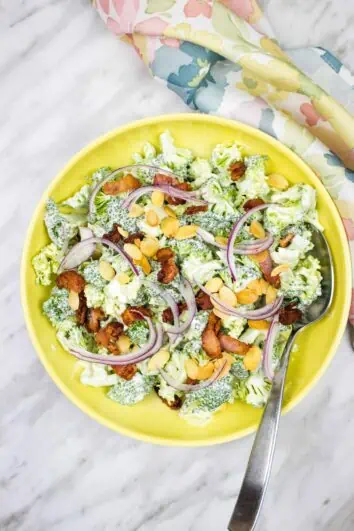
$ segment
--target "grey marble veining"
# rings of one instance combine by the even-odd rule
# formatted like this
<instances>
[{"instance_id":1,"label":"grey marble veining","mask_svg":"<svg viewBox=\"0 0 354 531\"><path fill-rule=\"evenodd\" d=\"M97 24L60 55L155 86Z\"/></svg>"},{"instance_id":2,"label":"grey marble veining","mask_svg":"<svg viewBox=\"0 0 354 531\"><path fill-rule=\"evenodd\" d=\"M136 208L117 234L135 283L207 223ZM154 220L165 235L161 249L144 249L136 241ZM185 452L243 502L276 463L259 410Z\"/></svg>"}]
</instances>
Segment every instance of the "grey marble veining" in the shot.
<instances>
[{"instance_id":1,"label":"grey marble veining","mask_svg":"<svg viewBox=\"0 0 354 531\"><path fill-rule=\"evenodd\" d=\"M9 0L0 4L0 173L1 184L0 245L0 345L1 353L0 388L0 530L5 531L181 531L221 531L225 529L241 482L252 440L248 438L217 447L197 449L162 448L134 441L109 431L84 415L59 392L38 361L24 327L19 296L19 261L25 231L34 208L45 187L72 155L100 134L119 125L148 115L184 111L186 107L176 96L152 80L134 52L109 34L86 0ZM354 462L352 444L354 437L354 356L345 337L332 364L313 392L291 413L282 420L273 473L259 531L351 531L354 527ZM326 46L354 69L353 31L354 7L349 0L298 1L271 0L265 3L274 28L283 45L291 47L313 44Z\"/></svg>"}]
</instances>

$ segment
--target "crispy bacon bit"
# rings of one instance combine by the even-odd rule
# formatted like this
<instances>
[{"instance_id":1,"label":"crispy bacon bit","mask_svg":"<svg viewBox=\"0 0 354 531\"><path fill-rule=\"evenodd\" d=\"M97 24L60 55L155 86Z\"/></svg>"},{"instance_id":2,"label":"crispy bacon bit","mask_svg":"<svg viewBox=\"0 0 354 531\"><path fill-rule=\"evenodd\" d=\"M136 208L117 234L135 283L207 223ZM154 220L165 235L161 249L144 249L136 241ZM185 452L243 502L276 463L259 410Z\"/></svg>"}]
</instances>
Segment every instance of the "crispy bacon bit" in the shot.
<instances>
[{"instance_id":1,"label":"crispy bacon bit","mask_svg":"<svg viewBox=\"0 0 354 531\"><path fill-rule=\"evenodd\" d=\"M155 390L157 394L161 401L171 409L176 410L181 408L182 404L182 400L179 396L175 396L173 401L169 401L159 395L157 386L156 388L155 386Z\"/></svg>"},{"instance_id":2,"label":"crispy bacon bit","mask_svg":"<svg viewBox=\"0 0 354 531\"><path fill-rule=\"evenodd\" d=\"M260 198L253 198L255 199L250 199L245 202L243 206L244 210L247 211L257 206L259 206L265 204L265 202Z\"/></svg>"},{"instance_id":3,"label":"crispy bacon bit","mask_svg":"<svg viewBox=\"0 0 354 531\"><path fill-rule=\"evenodd\" d=\"M127 238L124 239L124 243L135 243L135 240L143 240L145 236L144 233L140 232L130 234Z\"/></svg>"},{"instance_id":4,"label":"crispy bacon bit","mask_svg":"<svg viewBox=\"0 0 354 531\"><path fill-rule=\"evenodd\" d=\"M295 235L292 233L288 233L286 236L281 239L280 239L279 243L280 247L285 248L290 244L293 239Z\"/></svg>"},{"instance_id":5,"label":"crispy bacon bit","mask_svg":"<svg viewBox=\"0 0 354 531\"><path fill-rule=\"evenodd\" d=\"M163 322L169 323L172 324L173 322L173 316L171 308L167 308L163 311L162 316ZM187 308L187 304L185 303L180 302L178 305L179 314L183 313Z\"/></svg>"},{"instance_id":6,"label":"crispy bacon bit","mask_svg":"<svg viewBox=\"0 0 354 531\"><path fill-rule=\"evenodd\" d=\"M103 238L107 239L112 242L116 244L122 239L122 237L118 230L119 226L117 223L114 223L113 227L111 231L103 235Z\"/></svg>"},{"instance_id":7,"label":"crispy bacon bit","mask_svg":"<svg viewBox=\"0 0 354 531\"><path fill-rule=\"evenodd\" d=\"M189 377L187 377L187 379L185 383L189 385L194 385L198 383L199 383L199 381L191 378Z\"/></svg>"},{"instance_id":8,"label":"crispy bacon bit","mask_svg":"<svg viewBox=\"0 0 354 531\"><path fill-rule=\"evenodd\" d=\"M157 275L157 279L160 283L167 284L173 281L174 278L178 275L179 271L179 270L173 259L170 259L163 261L161 265L161 268Z\"/></svg>"},{"instance_id":9,"label":"crispy bacon bit","mask_svg":"<svg viewBox=\"0 0 354 531\"><path fill-rule=\"evenodd\" d=\"M143 306L130 306L132 307L126 309L122 314L122 319L125 325L129 326L134 322L138 320L142 320L143 319L141 315L139 314L142 314L148 317L152 316L150 309L147 308Z\"/></svg>"},{"instance_id":10,"label":"crispy bacon bit","mask_svg":"<svg viewBox=\"0 0 354 531\"><path fill-rule=\"evenodd\" d=\"M103 192L108 195L114 196L124 192L130 191L139 188L141 185L140 181L132 175L128 174L118 180L108 182L103 185Z\"/></svg>"},{"instance_id":11,"label":"crispy bacon bit","mask_svg":"<svg viewBox=\"0 0 354 531\"><path fill-rule=\"evenodd\" d=\"M221 357L221 347L220 342L217 336L220 329L221 323L219 318L212 312L209 315L208 322L206 327L202 334L202 347L209 357L213 358L217 358Z\"/></svg>"},{"instance_id":12,"label":"crispy bacon bit","mask_svg":"<svg viewBox=\"0 0 354 531\"><path fill-rule=\"evenodd\" d=\"M238 181L244 174L246 170L246 166L245 165L241 160L230 165L231 177L232 181Z\"/></svg>"},{"instance_id":13,"label":"crispy bacon bit","mask_svg":"<svg viewBox=\"0 0 354 531\"><path fill-rule=\"evenodd\" d=\"M70 291L73 291L77 293L81 293L85 287L85 281L83 277L75 271L71 270L69 271L65 271L59 274L56 279L56 283L59 288L64 288Z\"/></svg>"},{"instance_id":14,"label":"crispy bacon bit","mask_svg":"<svg viewBox=\"0 0 354 531\"><path fill-rule=\"evenodd\" d=\"M195 205L187 208L185 212L186 215L192 215L196 214L200 212L204 212L208 210L208 206L206 205Z\"/></svg>"},{"instance_id":15,"label":"crispy bacon bit","mask_svg":"<svg viewBox=\"0 0 354 531\"><path fill-rule=\"evenodd\" d=\"M249 345L230 336L225 334L220 334L219 337L221 348L226 351L235 354L241 355L245 355L248 351L250 349L250 345Z\"/></svg>"},{"instance_id":16,"label":"crispy bacon bit","mask_svg":"<svg viewBox=\"0 0 354 531\"><path fill-rule=\"evenodd\" d=\"M302 318L302 312L298 309L294 303L290 303L290 304L280 310L279 316L279 320L281 324L286 325L290 325L299 320Z\"/></svg>"},{"instance_id":17,"label":"crispy bacon bit","mask_svg":"<svg viewBox=\"0 0 354 531\"><path fill-rule=\"evenodd\" d=\"M266 281L273 286L278 289L279 288L281 283L280 280L280 276L278 275L272 276L271 273L273 269L273 264L269 251L265 251L264 253L265 259L258 263L261 270Z\"/></svg>"},{"instance_id":18,"label":"crispy bacon bit","mask_svg":"<svg viewBox=\"0 0 354 531\"><path fill-rule=\"evenodd\" d=\"M83 291L79 293L79 306L77 310L76 311L76 317L78 324L82 325L86 322L87 306L86 297Z\"/></svg>"},{"instance_id":19,"label":"crispy bacon bit","mask_svg":"<svg viewBox=\"0 0 354 531\"><path fill-rule=\"evenodd\" d=\"M122 366L113 365L112 368L117 375L122 378L126 380L130 380L133 378L137 371L137 365L135 364L130 364Z\"/></svg>"},{"instance_id":20,"label":"crispy bacon bit","mask_svg":"<svg viewBox=\"0 0 354 531\"><path fill-rule=\"evenodd\" d=\"M100 327L100 321L106 318L103 310L101 309L103 308L91 308L87 310L86 321L86 325L85 325L88 331L90 332L97 333Z\"/></svg>"},{"instance_id":21,"label":"crispy bacon bit","mask_svg":"<svg viewBox=\"0 0 354 531\"><path fill-rule=\"evenodd\" d=\"M166 198L168 203L172 205L181 205L186 203L187 202L183 199L169 196L168 194ZM174 188L177 188L184 191L190 191L191 189L189 183L181 183L174 185Z\"/></svg>"},{"instance_id":22,"label":"crispy bacon bit","mask_svg":"<svg viewBox=\"0 0 354 531\"><path fill-rule=\"evenodd\" d=\"M154 179L153 184L156 185L172 185L174 186L178 184L178 180L175 178L171 176L158 173L154 176Z\"/></svg>"},{"instance_id":23,"label":"crispy bacon bit","mask_svg":"<svg viewBox=\"0 0 354 531\"><path fill-rule=\"evenodd\" d=\"M96 342L109 350L113 354L117 355L120 353L119 349L117 345L117 341L120 335L123 331L123 324L116 322L108 324L105 328L102 328L95 334Z\"/></svg>"},{"instance_id":24,"label":"crispy bacon bit","mask_svg":"<svg viewBox=\"0 0 354 531\"><path fill-rule=\"evenodd\" d=\"M196 301L198 309L202 310L206 310L213 309L213 306L211 302L210 296L205 293L201 290L199 290L196 296Z\"/></svg>"},{"instance_id":25,"label":"crispy bacon bit","mask_svg":"<svg viewBox=\"0 0 354 531\"><path fill-rule=\"evenodd\" d=\"M170 248L166 247L167 248L162 248L157 251L156 256L157 261L158 261L161 263L170 259L173 259L175 255L174 251Z\"/></svg>"}]
</instances>

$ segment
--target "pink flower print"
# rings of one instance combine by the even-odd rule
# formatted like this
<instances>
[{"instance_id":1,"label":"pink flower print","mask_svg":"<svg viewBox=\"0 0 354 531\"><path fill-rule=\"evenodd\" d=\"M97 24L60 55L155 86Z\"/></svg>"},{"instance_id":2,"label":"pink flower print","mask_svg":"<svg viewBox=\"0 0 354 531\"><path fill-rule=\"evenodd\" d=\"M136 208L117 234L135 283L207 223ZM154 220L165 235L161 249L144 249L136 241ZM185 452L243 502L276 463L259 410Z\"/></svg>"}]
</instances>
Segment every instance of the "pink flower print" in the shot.
<instances>
[{"instance_id":1,"label":"pink flower print","mask_svg":"<svg viewBox=\"0 0 354 531\"><path fill-rule=\"evenodd\" d=\"M301 113L305 116L306 120L306 122L309 127L316 126L319 120L322 119L321 115L316 111L312 104L308 103L303 103L300 107L300 109Z\"/></svg>"},{"instance_id":2,"label":"pink flower print","mask_svg":"<svg viewBox=\"0 0 354 531\"><path fill-rule=\"evenodd\" d=\"M104 13L107 15L109 14L110 2L110 0L98 0L98 3Z\"/></svg>"},{"instance_id":3,"label":"pink flower print","mask_svg":"<svg viewBox=\"0 0 354 531\"><path fill-rule=\"evenodd\" d=\"M129 34L133 33L136 15L139 8L139 0L111 0L111 6L109 10L109 15L106 23L108 28L117 34ZM104 0L105 7L109 7L109 2Z\"/></svg>"},{"instance_id":4,"label":"pink flower print","mask_svg":"<svg viewBox=\"0 0 354 531\"><path fill-rule=\"evenodd\" d=\"M342 218L342 219L347 236L349 241L354 241L354 221L348 218Z\"/></svg>"},{"instance_id":5,"label":"pink flower print","mask_svg":"<svg viewBox=\"0 0 354 531\"><path fill-rule=\"evenodd\" d=\"M135 26L134 31L145 35L156 36L162 36L165 29L168 25L168 23L164 21L159 17L156 16L139 23Z\"/></svg>"},{"instance_id":6,"label":"pink flower print","mask_svg":"<svg viewBox=\"0 0 354 531\"><path fill-rule=\"evenodd\" d=\"M211 18L212 10L212 0L188 0L184 8L184 14L188 17L196 17L202 15L208 18Z\"/></svg>"},{"instance_id":7,"label":"pink flower print","mask_svg":"<svg viewBox=\"0 0 354 531\"><path fill-rule=\"evenodd\" d=\"M249 20L252 15L254 11L252 4L252 0L218 0L227 7L242 19Z\"/></svg>"}]
</instances>

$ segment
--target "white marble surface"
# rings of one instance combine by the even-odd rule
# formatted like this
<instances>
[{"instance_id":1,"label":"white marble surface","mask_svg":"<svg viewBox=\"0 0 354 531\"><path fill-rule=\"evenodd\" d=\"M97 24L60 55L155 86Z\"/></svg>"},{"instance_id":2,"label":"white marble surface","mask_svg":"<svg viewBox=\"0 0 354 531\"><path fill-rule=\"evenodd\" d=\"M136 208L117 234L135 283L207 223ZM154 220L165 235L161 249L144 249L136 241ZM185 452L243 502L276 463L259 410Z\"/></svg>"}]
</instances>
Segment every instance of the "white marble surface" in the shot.
<instances>
[{"instance_id":1,"label":"white marble surface","mask_svg":"<svg viewBox=\"0 0 354 531\"><path fill-rule=\"evenodd\" d=\"M251 443L251 438L213 448L193 449L163 448L137 442L109 431L84 415L59 392L38 361L25 330L19 298L19 261L25 230L37 201L50 180L74 153L103 132L143 116L186 110L176 96L152 80L135 54L106 31L86 0L8 0L0 4L0 163L1 187L0 241L1 339L0 526L1 531L90 531L99 530L146 531L221 531L225 529L240 485ZM310 396L282 421L272 477L259 531L349 531L354 529L353 455L354 355L345 336L330 368ZM354 4L347 0L269 0L267 10L280 40L290 47L317 44L328 47L354 69L353 31Z\"/></svg>"}]
</instances>

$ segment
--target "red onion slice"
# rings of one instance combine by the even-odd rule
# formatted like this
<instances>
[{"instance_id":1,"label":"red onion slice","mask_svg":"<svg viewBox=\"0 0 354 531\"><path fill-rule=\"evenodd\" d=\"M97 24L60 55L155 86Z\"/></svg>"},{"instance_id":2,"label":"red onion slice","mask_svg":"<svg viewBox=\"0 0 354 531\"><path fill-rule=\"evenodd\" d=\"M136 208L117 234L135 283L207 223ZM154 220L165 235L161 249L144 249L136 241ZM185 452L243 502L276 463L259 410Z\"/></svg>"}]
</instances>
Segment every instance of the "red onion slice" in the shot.
<instances>
[{"instance_id":1,"label":"red onion slice","mask_svg":"<svg viewBox=\"0 0 354 531\"><path fill-rule=\"evenodd\" d=\"M265 238L254 241L246 242L242 242L238 244L234 247L233 252L236 254L246 255L251 254L257 254L269 248L273 244L274 240L273 235L269 235ZM216 242L214 236L207 232L202 229L198 228L197 231L197 235L204 241L209 244L219 248L226 251L228 246Z\"/></svg>"},{"instance_id":2,"label":"red onion slice","mask_svg":"<svg viewBox=\"0 0 354 531\"><path fill-rule=\"evenodd\" d=\"M264 346L263 359L263 370L266 377L270 380L272 380L274 376L274 373L272 359L272 353L274 345L275 340L280 326L279 319L279 314L276 314L273 319L266 338Z\"/></svg>"},{"instance_id":3,"label":"red onion slice","mask_svg":"<svg viewBox=\"0 0 354 531\"><path fill-rule=\"evenodd\" d=\"M94 204L95 198L97 194L104 184L112 179L113 177L122 172L133 171L136 169L152 170L159 173L164 174L168 176L173 177L178 180L179 178L177 175L170 171L156 166L143 164L137 164L133 165L129 165L121 167L113 171L109 175L104 178L96 185L91 194L89 202L89 219L94 215L95 208Z\"/></svg>"},{"instance_id":4,"label":"red onion slice","mask_svg":"<svg viewBox=\"0 0 354 531\"><path fill-rule=\"evenodd\" d=\"M263 320L273 316L279 311L284 299L283 295L279 296L273 303L266 305L261 308L254 310L243 311L235 309L235 308L225 303L219 299L212 293L203 286L200 283L196 282L197 286L205 293L209 296L211 300L217 309L226 314L237 317L252 320Z\"/></svg>"},{"instance_id":5,"label":"red onion slice","mask_svg":"<svg viewBox=\"0 0 354 531\"><path fill-rule=\"evenodd\" d=\"M107 365L125 365L138 362L151 356L160 349L155 350L158 341L161 341L161 337L160 325L157 332L150 318L142 314L140 314L146 321L148 323L150 335L148 342L136 352L123 355L100 355L92 353L84 349L77 347L70 349L70 353L81 360L91 362Z\"/></svg>"},{"instance_id":6,"label":"red onion slice","mask_svg":"<svg viewBox=\"0 0 354 531\"><path fill-rule=\"evenodd\" d=\"M192 391L196 391L208 387L214 383L222 372L227 362L226 361L217 369L216 369L210 378L201 382L201 383L193 385L194 384L184 384L178 382L169 375L163 369L159 370L161 375L168 385L179 391L188 392Z\"/></svg>"},{"instance_id":7,"label":"red onion slice","mask_svg":"<svg viewBox=\"0 0 354 531\"><path fill-rule=\"evenodd\" d=\"M108 246L122 256L128 263L135 275L139 276L140 273L130 258L123 249L109 240L104 238L95 237L91 237L80 242L75 245L64 258L59 266L58 273L64 270L74 269L75 268L85 261L88 260L95 250L97 244L102 244Z\"/></svg>"},{"instance_id":8,"label":"red onion slice","mask_svg":"<svg viewBox=\"0 0 354 531\"><path fill-rule=\"evenodd\" d=\"M85 240L94 236L93 231L87 227L80 227L79 230L80 237L81 241Z\"/></svg>"},{"instance_id":9,"label":"red onion slice","mask_svg":"<svg viewBox=\"0 0 354 531\"><path fill-rule=\"evenodd\" d=\"M233 279L236 280L236 269L234 259L234 246L236 238L246 221L255 213L270 207L274 207L275 205L271 203L264 203L266 204L259 205L251 209L239 218L239 219L235 224L232 229L228 240L227 249L227 259L230 271ZM258 254L256 253L248 253L251 254Z\"/></svg>"},{"instance_id":10,"label":"red onion slice","mask_svg":"<svg viewBox=\"0 0 354 531\"><path fill-rule=\"evenodd\" d=\"M186 302L187 306L187 313L186 320L178 326L169 327L167 331L170 334L178 335L186 331L190 326L192 322L197 311L197 306L194 293L191 285L189 281L184 278L183 283L180 287L181 294L182 294Z\"/></svg>"},{"instance_id":11,"label":"red onion slice","mask_svg":"<svg viewBox=\"0 0 354 531\"><path fill-rule=\"evenodd\" d=\"M148 193L158 190L172 197L175 197L183 199L187 201L192 201L199 204L206 205L208 204L206 200L198 199L195 192L190 192L182 190L176 188L172 185L153 185L141 187L129 193L129 194L125 199L122 204L122 208L128 208L138 199L142 196Z\"/></svg>"}]
</instances>

